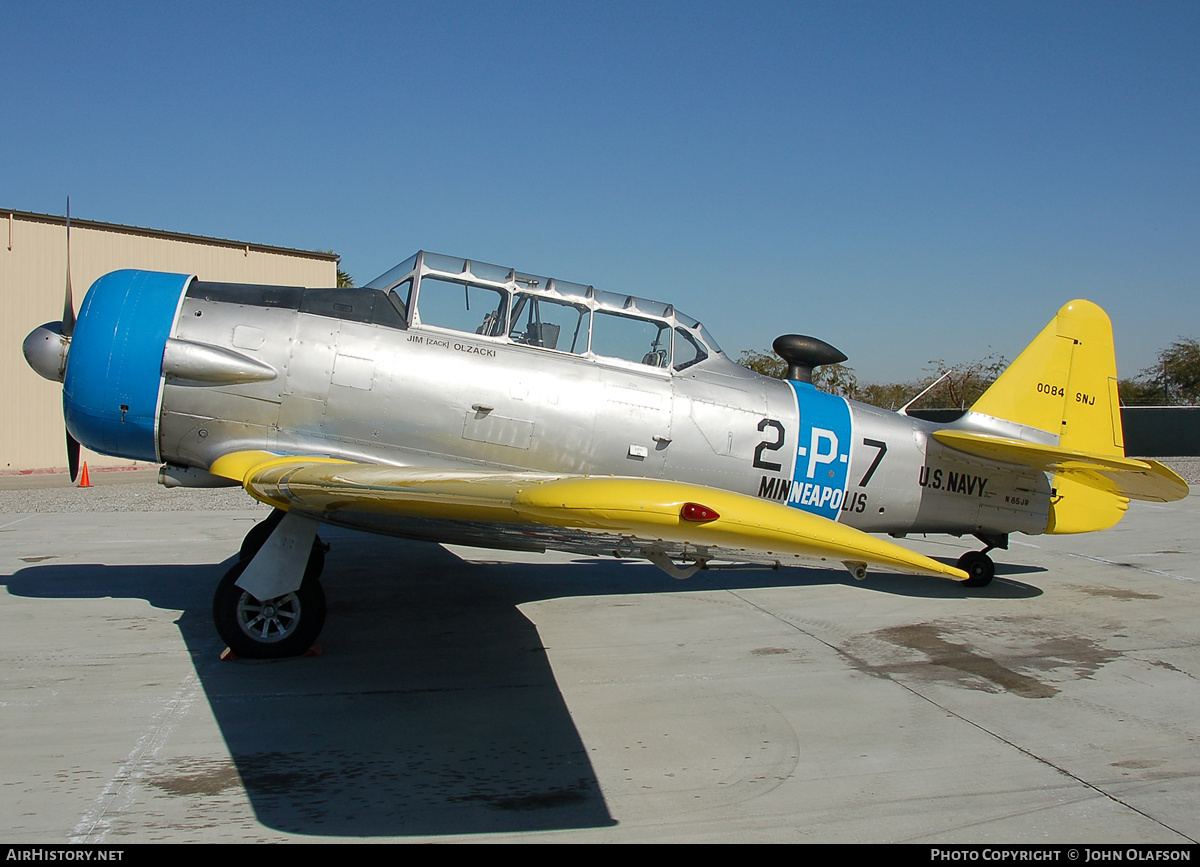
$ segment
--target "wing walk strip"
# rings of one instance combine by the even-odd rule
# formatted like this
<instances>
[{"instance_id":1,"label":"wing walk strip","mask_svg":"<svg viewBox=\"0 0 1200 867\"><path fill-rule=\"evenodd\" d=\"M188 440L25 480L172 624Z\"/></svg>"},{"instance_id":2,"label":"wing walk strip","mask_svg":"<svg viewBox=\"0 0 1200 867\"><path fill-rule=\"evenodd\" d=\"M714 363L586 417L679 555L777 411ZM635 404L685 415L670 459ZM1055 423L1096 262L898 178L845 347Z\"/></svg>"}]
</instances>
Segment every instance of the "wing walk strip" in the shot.
<instances>
[{"instance_id":1,"label":"wing walk strip","mask_svg":"<svg viewBox=\"0 0 1200 867\"><path fill-rule=\"evenodd\" d=\"M532 473L381 466L340 461L321 456L277 456L257 451L231 453L215 461L209 471L241 482L249 494L271 506L333 516L340 511L359 511L448 520L533 525L626 535L641 541L679 543L738 551L753 561L775 560L785 565L798 560L841 563L851 568L860 563L888 571L966 579L966 572L834 521L751 496L686 483L642 478L571 476ZM701 503L721 516L703 523L682 520L681 509L686 502Z\"/></svg>"}]
</instances>

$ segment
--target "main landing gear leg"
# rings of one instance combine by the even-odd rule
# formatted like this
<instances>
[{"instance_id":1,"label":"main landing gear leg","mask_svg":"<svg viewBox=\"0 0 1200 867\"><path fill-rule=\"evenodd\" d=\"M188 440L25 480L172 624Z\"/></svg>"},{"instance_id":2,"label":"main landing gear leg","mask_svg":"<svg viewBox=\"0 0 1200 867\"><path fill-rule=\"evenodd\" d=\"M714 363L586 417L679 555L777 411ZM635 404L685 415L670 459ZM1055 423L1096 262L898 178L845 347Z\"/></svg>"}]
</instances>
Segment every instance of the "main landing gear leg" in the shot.
<instances>
[{"instance_id":1,"label":"main landing gear leg","mask_svg":"<svg viewBox=\"0 0 1200 867\"><path fill-rule=\"evenodd\" d=\"M243 543L238 562L223 577L214 596L213 616L217 632L237 657L259 659L288 657L304 654L315 641L324 624L326 606L324 592L319 580L328 547L316 535L317 521L276 510L268 518L250 530ZM245 589L239 582L248 569L247 582L255 592Z\"/></svg>"},{"instance_id":2,"label":"main landing gear leg","mask_svg":"<svg viewBox=\"0 0 1200 867\"><path fill-rule=\"evenodd\" d=\"M287 513L281 509L275 508L266 519L254 525L245 536L239 551L239 561L249 561L256 555Z\"/></svg>"},{"instance_id":3,"label":"main landing gear leg","mask_svg":"<svg viewBox=\"0 0 1200 867\"><path fill-rule=\"evenodd\" d=\"M969 574L968 580L961 582L963 586L972 587L980 587L987 586L993 580L995 568L993 560L988 556L988 552L996 548L1007 549L1008 545L1008 538L1007 534L992 536L976 535L987 546L981 551L967 552L960 557L955 565Z\"/></svg>"}]
</instances>

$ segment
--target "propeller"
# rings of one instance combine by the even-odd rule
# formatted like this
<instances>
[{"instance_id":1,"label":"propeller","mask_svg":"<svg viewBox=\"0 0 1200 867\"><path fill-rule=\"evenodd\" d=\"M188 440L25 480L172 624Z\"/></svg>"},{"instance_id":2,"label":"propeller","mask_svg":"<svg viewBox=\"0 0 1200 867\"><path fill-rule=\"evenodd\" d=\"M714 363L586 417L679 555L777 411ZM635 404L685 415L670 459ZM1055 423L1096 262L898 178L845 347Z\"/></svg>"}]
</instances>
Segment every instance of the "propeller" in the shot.
<instances>
[{"instance_id":1,"label":"propeller","mask_svg":"<svg viewBox=\"0 0 1200 867\"><path fill-rule=\"evenodd\" d=\"M26 359L32 369L45 379L65 384L67 361L71 346L73 332L77 322L74 308L70 264L70 210L68 197L66 220L66 242L67 254L65 294L62 321L47 323L35 329L25 338L22 348ZM71 481L76 481L79 467L80 445L68 429L66 433L67 455Z\"/></svg>"},{"instance_id":2,"label":"propeller","mask_svg":"<svg viewBox=\"0 0 1200 867\"><path fill-rule=\"evenodd\" d=\"M76 319L73 300L71 277L70 246L70 204L68 195L66 207L66 283L64 307L62 322L62 333L64 337L69 339L72 335Z\"/></svg>"},{"instance_id":3,"label":"propeller","mask_svg":"<svg viewBox=\"0 0 1200 867\"><path fill-rule=\"evenodd\" d=\"M68 195L66 207L66 283L62 329L63 338L69 342L73 333L76 320L73 299L70 262L70 204ZM80 444L64 426L65 431L69 472L72 483L76 482L79 466Z\"/></svg>"},{"instance_id":4,"label":"propeller","mask_svg":"<svg viewBox=\"0 0 1200 867\"><path fill-rule=\"evenodd\" d=\"M69 430L66 430L66 439L68 463L70 478L73 484L77 479L80 461L80 444L71 434Z\"/></svg>"}]
</instances>

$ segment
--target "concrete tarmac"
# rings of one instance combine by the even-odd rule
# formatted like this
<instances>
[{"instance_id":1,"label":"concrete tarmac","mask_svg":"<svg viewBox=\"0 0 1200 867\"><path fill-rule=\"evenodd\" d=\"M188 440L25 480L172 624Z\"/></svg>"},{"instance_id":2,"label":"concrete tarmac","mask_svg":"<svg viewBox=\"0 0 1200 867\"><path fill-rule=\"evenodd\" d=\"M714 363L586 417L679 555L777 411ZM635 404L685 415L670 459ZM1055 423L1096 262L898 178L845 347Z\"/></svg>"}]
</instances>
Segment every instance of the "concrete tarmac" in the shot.
<instances>
[{"instance_id":1,"label":"concrete tarmac","mask_svg":"<svg viewBox=\"0 0 1200 867\"><path fill-rule=\"evenodd\" d=\"M970 590L942 580L874 574L858 584L844 570L717 571L676 582L648 564L549 557L537 563L471 564L436 546L326 528L328 618L318 656L275 662L223 662L210 615L212 591L261 508L227 508L227 493L186 492L191 508L179 511L0 512L0 633L2 637L0 838L16 843L363 841L1088 843L1195 843L1200 837L1199 495L1171 505L1136 504L1113 531L1076 537L1014 537L990 587ZM949 536L907 540L914 549L952 561L969 545Z\"/></svg>"}]
</instances>

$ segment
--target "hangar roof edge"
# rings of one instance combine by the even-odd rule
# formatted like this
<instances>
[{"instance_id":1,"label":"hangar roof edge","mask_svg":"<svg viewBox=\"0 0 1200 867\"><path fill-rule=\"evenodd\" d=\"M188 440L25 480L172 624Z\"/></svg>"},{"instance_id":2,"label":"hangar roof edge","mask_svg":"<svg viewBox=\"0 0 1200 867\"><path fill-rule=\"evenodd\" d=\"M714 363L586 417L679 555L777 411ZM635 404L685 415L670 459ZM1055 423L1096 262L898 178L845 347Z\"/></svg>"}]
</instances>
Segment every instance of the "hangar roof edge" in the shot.
<instances>
[{"instance_id":1,"label":"hangar roof edge","mask_svg":"<svg viewBox=\"0 0 1200 867\"><path fill-rule=\"evenodd\" d=\"M90 220L72 218L72 225L81 228L88 228L172 240L199 242L227 247L330 261L340 261L339 254L322 251L313 251L247 242L229 239ZM66 216L29 212L8 208L0 208L0 216L66 226Z\"/></svg>"}]
</instances>

